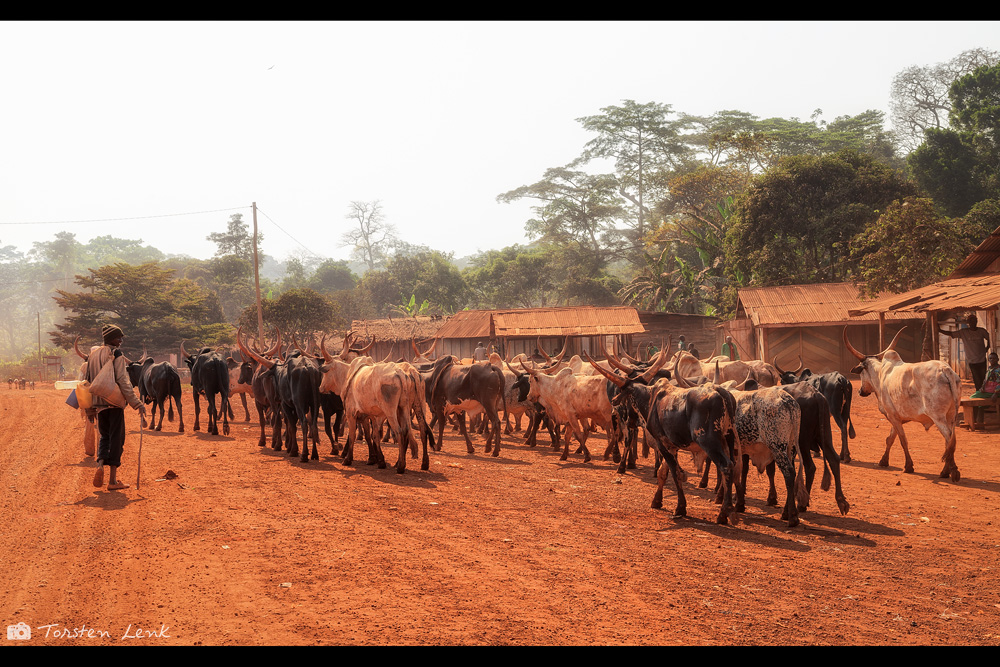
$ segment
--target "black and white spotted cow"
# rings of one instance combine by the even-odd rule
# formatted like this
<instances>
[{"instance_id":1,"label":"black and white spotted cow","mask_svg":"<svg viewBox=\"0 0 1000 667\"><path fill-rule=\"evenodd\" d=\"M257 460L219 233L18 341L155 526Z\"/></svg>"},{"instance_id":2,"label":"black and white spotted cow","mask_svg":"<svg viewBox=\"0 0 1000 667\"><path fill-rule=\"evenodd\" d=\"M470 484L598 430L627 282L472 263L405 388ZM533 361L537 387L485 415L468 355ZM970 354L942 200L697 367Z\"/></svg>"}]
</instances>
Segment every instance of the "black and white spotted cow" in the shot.
<instances>
[{"instance_id":1,"label":"black and white spotted cow","mask_svg":"<svg viewBox=\"0 0 1000 667\"><path fill-rule=\"evenodd\" d=\"M799 434L801 422L801 410L795 398L779 387L769 387L752 391L730 390L736 401L736 428L742 448L743 460L741 483L744 491L749 459L761 473L773 461L785 480L786 498L781 517L791 528L799 524L797 504L803 507L808 506L808 493L800 477L796 485L795 458L799 445ZM773 488L767 500L768 505L777 505L776 493Z\"/></svg>"}]
</instances>

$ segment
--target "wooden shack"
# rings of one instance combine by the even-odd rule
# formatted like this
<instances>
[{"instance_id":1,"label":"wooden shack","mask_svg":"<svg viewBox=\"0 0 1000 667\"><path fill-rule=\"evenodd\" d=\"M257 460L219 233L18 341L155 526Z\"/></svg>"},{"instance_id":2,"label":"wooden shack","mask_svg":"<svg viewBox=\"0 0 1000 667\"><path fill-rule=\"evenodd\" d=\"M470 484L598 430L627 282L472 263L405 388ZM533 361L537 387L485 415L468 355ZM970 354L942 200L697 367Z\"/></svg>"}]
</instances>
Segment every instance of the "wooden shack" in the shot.
<instances>
[{"instance_id":1,"label":"wooden shack","mask_svg":"<svg viewBox=\"0 0 1000 667\"><path fill-rule=\"evenodd\" d=\"M555 356L567 345L567 355L579 354L585 351L597 358L603 346L612 346L615 336L632 350L632 336L646 332L635 308L625 306L607 307L563 307L497 310L465 310L450 316L437 332L436 355L452 354L461 358L470 358L479 342L509 359L521 352L531 357L540 344L547 355Z\"/></svg>"},{"instance_id":2,"label":"wooden shack","mask_svg":"<svg viewBox=\"0 0 1000 667\"><path fill-rule=\"evenodd\" d=\"M852 345L859 350L873 353L881 350L903 326L907 327L896 347L904 361L919 361L923 339L923 318L912 313L886 313L881 329L879 315L873 312L851 316L848 312L863 305L854 283L841 283L742 288L738 292L738 305L735 319L723 323L723 331L733 337L743 359L760 359L771 363L776 359L780 367L787 370L797 368L800 358L803 366L817 373L836 371L847 374L857 361L844 345L843 333L846 326Z\"/></svg>"},{"instance_id":3,"label":"wooden shack","mask_svg":"<svg viewBox=\"0 0 1000 667\"><path fill-rule=\"evenodd\" d=\"M639 311L639 319L645 329L644 333L634 335L632 339L634 346L627 351L634 356L638 353L642 359L650 358L649 351L657 349L669 340L673 350L677 350L680 335L684 335L688 344L695 344L699 358L706 359L719 353L722 341L719 318L710 316L663 312Z\"/></svg>"}]
</instances>

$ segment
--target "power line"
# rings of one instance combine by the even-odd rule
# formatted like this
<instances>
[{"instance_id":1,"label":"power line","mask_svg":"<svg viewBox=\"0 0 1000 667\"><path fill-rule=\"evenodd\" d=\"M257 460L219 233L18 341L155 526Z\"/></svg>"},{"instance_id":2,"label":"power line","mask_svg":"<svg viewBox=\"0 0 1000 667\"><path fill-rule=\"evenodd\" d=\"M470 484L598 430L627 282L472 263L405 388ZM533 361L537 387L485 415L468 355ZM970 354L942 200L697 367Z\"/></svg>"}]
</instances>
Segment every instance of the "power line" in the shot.
<instances>
[{"instance_id":1,"label":"power line","mask_svg":"<svg viewBox=\"0 0 1000 667\"><path fill-rule=\"evenodd\" d=\"M76 224L138 220L206 214L236 210L250 209L248 206L180 213L116 218L85 219L81 220L55 221L30 221L0 222L0 225L17 225Z\"/></svg>"},{"instance_id":2,"label":"power line","mask_svg":"<svg viewBox=\"0 0 1000 667\"><path fill-rule=\"evenodd\" d=\"M329 259L329 258L318 254L282 228L265 212L258 206L257 211L270 221L276 228L298 244L310 254L319 259Z\"/></svg>"}]
</instances>

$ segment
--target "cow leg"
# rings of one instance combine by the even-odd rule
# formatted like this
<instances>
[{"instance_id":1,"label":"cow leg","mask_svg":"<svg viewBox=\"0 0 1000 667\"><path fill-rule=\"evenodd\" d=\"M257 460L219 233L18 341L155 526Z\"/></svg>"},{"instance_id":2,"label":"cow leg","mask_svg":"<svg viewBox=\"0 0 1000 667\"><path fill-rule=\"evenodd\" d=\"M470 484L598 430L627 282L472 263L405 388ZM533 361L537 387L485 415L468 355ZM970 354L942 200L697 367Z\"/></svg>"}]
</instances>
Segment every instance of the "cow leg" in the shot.
<instances>
[{"instance_id":1,"label":"cow leg","mask_svg":"<svg viewBox=\"0 0 1000 667\"><path fill-rule=\"evenodd\" d=\"M495 440L495 445L492 452L492 457L498 457L501 449L501 423L498 412L495 409L487 410L486 416L488 419L491 431L487 440L487 446L485 451L489 454L491 440Z\"/></svg>"},{"instance_id":2,"label":"cow leg","mask_svg":"<svg viewBox=\"0 0 1000 667\"><path fill-rule=\"evenodd\" d=\"M255 405L258 412L260 427L260 432L258 444L259 447L265 447L267 442L266 433L266 423L265 406L259 402L255 401Z\"/></svg>"},{"instance_id":3,"label":"cow leg","mask_svg":"<svg viewBox=\"0 0 1000 667\"><path fill-rule=\"evenodd\" d=\"M851 460L848 443L848 425L841 414L834 413L833 417L841 433L841 450L839 456L841 461L845 463L850 463Z\"/></svg>"},{"instance_id":4,"label":"cow leg","mask_svg":"<svg viewBox=\"0 0 1000 667\"><path fill-rule=\"evenodd\" d=\"M245 421L250 421L250 415L247 402L246 393L242 393L240 394L245 413ZM235 417L232 418L235 420Z\"/></svg>"},{"instance_id":5,"label":"cow leg","mask_svg":"<svg viewBox=\"0 0 1000 667\"><path fill-rule=\"evenodd\" d=\"M467 446L467 453L472 454L476 452L473 446L466 427L466 423L465 412L460 412L455 416L458 423L460 432L464 436Z\"/></svg>"},{"instance_id":6,"label":"cow leg","mask_svg":"<svg viewBox=\"0 0 1000 667\"><path fill-rule=\"evenodd\" d=\"M677 462L673 455L664 447L656 447L665 461L667 465L661 465L657 474L657 479L658 485L651 506L654 509L662 509L663 490L666 480L668 468L674 480L677 496L677 504L674 511L674 518L686 517L686 498L683 490L683 486L677 475Z\"/></svg>"},{"instance_id":7,"label":"cow leg","mask_svg":"<svg viewBox=\"0 0 1000 667\"><path fill-rule=\"evenodd\" d=\"M898 435L905 459L904 470L907 473L914 473L913 463L908 448L908 442L902 428L902 424L898 424L891 422L892 426L892 430L886 440L886 449L878 465L881 467L888 467L889 463L889 454L892 445Z\"/></svg>"},{"instance_id":8,"label":"cow leg","mask_svg":"<svg viewBox=\"0 0 1000 667\"><path fill-rule=\"evenodd\" d=\"M159 421L155 429L157 431L162 431L162 424L164 416L164 404L165 400L161 398L153 404L159 406L159 413L160 411Z\"/></svg>"},{"instance_id":9,"label":"cow leg","mask_svg":"<svg viewBox=\"0 0 1000 667\"><path fill-rule=\"evenodd\" d=\"M184 432L183 413L182 415L181 395L178 393L175 398L170 399L176 403L176 407L179 421L179 427L178 431L182 433Z\"/></svg>"},{"instance_id":10,"label":"cow leg","mask_svg":"<svg viewBox=\"0 0 1000 667\"><path fill-rule=\"evenodd\" d=\"M935 424L945 439L945 450L942 457L944 465L939 477L950 477L952 482L957 483L960 479L960 473L954 457L957 442L954 424L954 420L952 420L951 425L935 422Z\"/></svg>"},{"instance_id":11,"label":"cow leg","mask_svg":"<svg viewBox=\"0 0 1000 667\"><path fill-rule=\"evenodd\" d=\"M193 394L193 398L195 414L195 420L193 428L194 431L200 431L200 401L198 392L194 391Z\"/></svg>"}]
</instances>

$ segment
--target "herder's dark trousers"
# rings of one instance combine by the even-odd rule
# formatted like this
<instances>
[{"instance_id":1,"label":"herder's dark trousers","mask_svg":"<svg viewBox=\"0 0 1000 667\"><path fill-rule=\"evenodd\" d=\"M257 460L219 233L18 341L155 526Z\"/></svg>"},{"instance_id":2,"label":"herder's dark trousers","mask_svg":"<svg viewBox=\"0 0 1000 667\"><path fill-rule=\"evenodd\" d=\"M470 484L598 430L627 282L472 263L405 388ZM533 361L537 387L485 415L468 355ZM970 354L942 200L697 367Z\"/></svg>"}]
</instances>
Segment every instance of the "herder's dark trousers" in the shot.
<instances>
[{"instance_id":1,"label":"herder's dark trousers","mask_svg":"<svg viewBox=\"0 0 1000 667\"><path fill-rule=\"evenodd\" d=\"M102 460L104 464L117 467L121 465L121 459L125 438L124 408L109 407L101 410L97 414L97 424L100 437L98 449L98 459Z\"/></svg>"}]
</instances>

